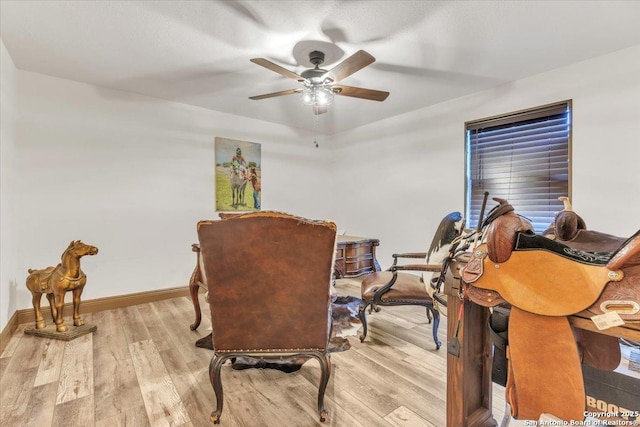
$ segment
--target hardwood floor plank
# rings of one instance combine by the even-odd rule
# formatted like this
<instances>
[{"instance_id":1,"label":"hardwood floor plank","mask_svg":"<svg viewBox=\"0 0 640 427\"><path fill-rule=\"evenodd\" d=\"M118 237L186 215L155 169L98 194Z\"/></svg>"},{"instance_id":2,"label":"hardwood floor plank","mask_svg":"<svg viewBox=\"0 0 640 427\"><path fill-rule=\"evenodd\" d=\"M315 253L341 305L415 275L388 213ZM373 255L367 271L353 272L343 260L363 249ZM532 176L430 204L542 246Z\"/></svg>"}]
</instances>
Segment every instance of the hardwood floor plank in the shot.
<instances>
[{"instance_id":1,"label":"hardwood floor plank","mask_svg":"<svg viewBox=\"0 0 640 427\"><path fill-rule=\"evenodd\" d=\"M11 360L11 358L10 357L6 357L4 358L0 358L0 384L2 380L1 380L4 376L6 369L9 364Z\"/></svg>"},{"instance_id":2,"label":"hardwood floor plank","mask_svg":"<svg viewBox=\"0 0 640 427\"><path fill-rule=\"evenodd\" d=\"M93 337L94 345L94 361L96 366L100 366L103 358L107 360L118 360L131 359L128 343L118 310L114 309L97 313L93 313L95 323L99 326Z\"/></svg>"},{"instance_id":3,"label":"hardwood floor plank","mask_svg":"<svg viewBox=\"0 0 640 427\"><path fill-rule=\"evenodd\" d=\"M52 426L90 426L94 425L94 403L93 396L91 393L90 395L78 398L56 405L53 416Z\"/></svg>"},{"instance_id":4,"label":"hardwood floor plank","mask_svg":"<svg viewBox=\"0 0 640 427\"><path fill-rule=\"evenodd\" d=\"M53 382L57 382L60 376L66 341L51 339L45 339L43 350L41 357L41 362L38 368L38 372L35 381L34 387L36 387Z\"/></svg>"},{"instance_id":5,"label":"hardwood floor plank","mask_svg":"<svg viewBox=\"0 0 640 427\"><path fill-rule=\"evenodd\" d=\"M332 355L332 381L330 378L330 385L335 395L347 392L357 399L365 406L370 408L371 412L381 418L398 407L401 403L384 391L377 388L370 383L368 374L363 374L357 364L357 361L353 361L350 354L351 350ZM300 372L311 382L318 381L314 379L320 374L309 370ZM377 375L373 372L371 375Z\"/></svg>"},{"instance_id":6,"label":"hardwood floor plank","mask_svg":"<svg viewBox=\"0 0 640 427\"><path fill-rule=\"evenodd\" d=\"M159 353L169 373L179 395L186 409L190 419L195 426L205 426L210 427L211 423L210 418L210 414L215 406L215 398L212 387L209 383L204 384L198 379L204 376L208 378L208 368L204 368L208 363L203 363L203 368L194 373L190 370L178 349L174 348Z\"/></svg>"},{"instance_id":7,"label":"hardwood floor plank","mask_svg":"<svg viewBox=\"0 0 640 427\"><path fill-rule=\"evenodd\" d=\"M0 356L0 359L5 358L9 358L13 356L20 342L20 338L24 335L24 329L29 325L25 324L20 324L16 329L8 343L6 347Z\"/></svg>"},{"instance_id":8,"label":"hardwood floor plank","mask_svg":"<svg viewBox=\"0 0 640 427\"><path fill-rule=\"evenodd\" d=\"M211 426L210 413L215 407L215 397L207 374L212 351L195 347L196 340L210 333L209 305L201 297L202 323L197 331L189 331L194 318L193 306L188 296L125 308L93 313L84 319L99 326L87 344L77 341L53 343L46 339L24 335L24 325L19 325L0 358L0 425L14 427L32 424L37 426L154 426L158 425ZM314 359L308 362L297 372L288 375L278 371L253 369L234 371L228 363L222 369L225 403L220 424L226 427L264 427L299 426L304 427L445 426L446 345L437 352L422 307L385 307L382 312L369 315L369 334L364 344L356 337L349 337L351 349L331 355L332 372L325 396L325 404L329 412L326 423L319 423L316 406L320 367ZM504 389L495 385L493 401L495 419L499 422L504 411ZM339 295L359 295L360 286L355 281L336 288ZM439 331L441 340L446 343L446 318L442 318ZM512 427L524 426L523 421L511 420ZM55 405L59 396L72 399ZM66 347L84 347L81 352ZM65 346L61 353L55 346Z\"/></svg>"},{"instance_id":9,"label":"hardwood floor plank","mask_svg":"<svg viewBox=\"0 0 640 427\"><path fill-rule=\"evenodd\" d=\"M137 306L127 306L129 307L119 308L118 311L126 339L130 343L151 339L151 337L138 310Z\"/></svg>"},{"instance_id":10,"label":"hardwood floor plank","mask_svg":"<svg viewBox=\"0 0 640 427\"><path fill-rule=\"evenodd\" d=\"M40 360L45 340L39 337L24 335L24 328L18 328L11 340L16 343L12 351L12 355L0 380L0 425L21 425L25 423L29 415L27 411Z\"/></svg>"},{"instance_id":11,"label":"hardwood floor plank","mask_svg":"<svg viewBox=\"0 0 640 427\"><path fill-rule=\"evenodd\" d=\"M288 374L272 369L257 370L253 369L244 370L254 381L253 383L256 389L278 413L278 417L285 422L289 419L298 419L302 425L313 425L319 422L319 415L317 409L317 385L311 384L300 375L299 371ZM305 365L318 363L314 361L309 361ZM308 369L304 365L302 369Z\"/></svg>"},{"instance_id":12,"label":"hardwood floor plank","mask_svg":"<svg viewBox=\"0 0 640 427\"><path fill-rule=\"evenodd\" d=\"M152 306L148 304L142 304L137 306L137 308L141 318L145 325L150 337L153 341L160 352L172 348L174 344L169 337L167 329L165 325L161 321L156 310L154 310Z\"/></svg>"},{"instance_id":13,"label":"hardwood floor plank","mask_svg":"<svg viewBox=\"0 0 640 427\"><path fill-rule=\"evenodd\" d=\"M33 388L32 392L26 412L25 426L32 426L36 427L52 425L57 393L58 385L57 381L53 382L49 382Z\"/></svg>"},{"instance_id":14,"label":"hardwood floor plank","mask_svg":"<svg viewBox=\"0 0 640 427\"><path fill-rule=\"evenodd\" d=\"M100 367L101 373L95 376L95 388L94 393L96 420L102 420L120 416L137 407L144 406L144 402L142 396L132 360L118 360Z\"/></svg>"},{"instance_id":15,"label":"hardwood floor plank","mask_svg":"<svg viewBox=\"0 0 640 427\"><path fill-rule=\"evenodd\" d=\"M185 408L157 349L151 340L131 342L129 346L134 366L139 383L150 424L154 425L159 424L181 425L189 421L189 417Z\"/></svg>"},{"instance_id":16,"label":"hardwood floor plank","mask_svg":"<svg viewBox=\"0 0 640 427\"><path fill-rule=\"evenodd\" d=\"M427 325L427 327L422 327L410 328L400 327L394 322L390 322L388 315L372 315L368 323L369 329L378 329L426 350L435 350L435 344L432 335L431 325ZM444 335L440 334L439 335L441 341L446 342L446 332Z\"/></svg>"},{"instance_id":17,"label":"hardwood floor plank","mask_svg":"<svg viewBox=\"0 0 640 427\"><path fill-rule=\"evenodd\" d=\"M178 348L190 369L195 370L201 369L203 365L208 365L212 355L210 350L199 348L195 346L196 341L210 333L201 327L196 331L192 331L188 328L192 321L190 314L193 310L192 303L185 298L179 298L168 301L160 301L152 303L152 305L158 314L161 321L166 329L168 337L176 348ZM209 312L203 310L203 317Z\"/></svg>"},{"instance_id":18,"label":"hardwood floor plank","mask_svg":"<svg viewBox=\"0 0 640 427\"><path fill-rule=\"evenodd\" d=\"M96 419L95 427L125 427L129 426L140 427L146 427L150 426L146 411L144 405L142 405L121 411L116 415L106 418L100 419Z\"/></svg>"},{"instance_id":19,"label":"hardwood floor plank","mask_svg":"<svg viewBox=\"0 0 640 427\"><path fill-rule=\"evenodd\" d=\"M198 385L201 390L208 390L207 393L211 400L205 403L207 409L205 413L210 427L211 423L210 418L211 413L216 407L216 402L215 398L208 374L208 363L205 371L203 371L202 375L195 375L198 381ZM230 400L228 395L225 393L225 406L223 411L221 423L224 423L224 426L235 427L242 427L246 425L236 414L234 410L229 408L227 404ZM223 376L223 385L225 389L229 387L235 387L235 384L229 384L226 376ZM237 406L243 406L240 402ZM245 409L241 407L241 413Z\"/></svg>"},{"instance_id":20,"label":"hardwood floor plank","mask_svg":"<svg viewBox=\"0 0 640 427\"><path fill-rule=\"evenodd\" d=\"M439 427L429 422L404 406L401 406L388 415L384 419L392 425L398 427L416 427L420 426L429 427Z\"/></svg>"},{"instance_id":21,"label":"hardwood floor plank","mask_svg":"<svg viewBox=\"0 0 640 427\"><path fill-rule=\"evenodd\" d=\"M341 390L330 394L333 396L332 400L335 404L329 418L331 426L361 425L362 427L373 426L388 427L390 424L378 416L355 395L349 391ZM354 419L357 421L353 424L350 424Z\"/></svg>"},{"instance_id":22,"label":"hardwood floor plank","mask_svg":"<svg viewBox=\"0 0 640 427\"><path fill-rule=\"evenodd\" d=\"M93 378L93 334L87 334L66 343L64 350L62 369L61 368L56 404L60 404L88 396L93 394L94 387ZM93 406L93 397L91 400Z\"/></svg>"},{"instance_id":23,"label":"hardwood floor plank","mask_svg":"<svg viewBox=\"0 0 640 427\"><path fill-rule=\"evenodd\" d=\"M37 368L32 368L23 370L8 370L0 383L0 425L5 426L20 426L26 423L30 415L27 411L32 393L32 388L37 372Z\"/></svg>"},{"instance_id":24,"label":"hardwood floor plank","mask_svg":"<svg viewBox=\"0 0 640 427\"><path fill-rule=\"evenodd\" d=\"M446 374L447 356L445 342L439 350L434 349L424 349L381 330L374 328L362 344L358 340L352 339L353 347L363 350L363 354L368 354L381 360L401 360L406 364L405 375L412 376L412 370L420 371L436 380L440 387L445 387L446 381ZM446 340L446 335L441 339Z\"/></svg>"},{"instance_id":25,"label":"hardwood floor plank","mask_svg":"<svg viewBox=\"0 0 640 427\"><path fill-rule=\"evenodd\" d=\"M28 335L22 334L20 338L20 343L12 357L12 363L8 369L27 370L39 367L43 348L47 339Z\"/></svg>"},{"instance_id":26,"label":"hardwood floor plank","mask_svg":"<svg viewBox=\"0 0 640 427\"><path fill-rule=\"evenodd\" d=\"M116 309L94 314L94 321L100 325L93 338L94 388L95 420L101 423L111 420L116 424L132 419L136 420L140 417L131 410L142 407L145 420L146 414L139 385L122 325Z\"/></svg>"},{"instance_id":27,"label":"hardwood floor plank","mask_svg":"<svg viewBox=\"0 0 640 427\"><path fill-rule=\"evenodd\" d=\"M248 369L240 371L235 371L227 364L221 371L224 395L224 407L221 417L222 423L231 412L235 415L241 425L259 425L267 427L275 427L289 425L292 419L296 419L299 425L313 425L314 422L305 411L293 411L291 402L286 407L274 403L282 398L276 395L274 397L274 386L266 379L264 370L258 369Z\"/></svg>"},{"instance_id":28,"label":"hardwood floor plank","mask_svg":"<svg viewBox=\"0 0 640 427\"><path fill-rule=\"evenodd\" d=\"M442 410L446 404L444 397L441 393L431 388L429 378L422 375L416 374L417 380L422 384L417 386L415 381L407 381L393 371L386 369L378 363L366 357L357 348L352 348L348 359L344 359L350 368L367 377L369 386L379 390L390 397L395 397L400 404L398 406L404 405L424 418L433 420L441 425L445 424L445 414Z\"/></svg>"},{"instance_id":29,"label":"hardwood floor plank","mask_svg":"<svg viewBox=\"0 0 640 427\"><path fill-rule=\"evenodd\" d=\"M401 377L406 381L410 382L418 386L423 386L426 378L430 378L430 386L441 388L446 388L446 360L437 357L433 358L437 364L437 368L432 370L426 369L429 365L429 361L425 360L424 356L417 360L410 356L406 356L406 354L386 345L369 345L357 343L352 346L362 354L379 365Z\"/></svg>"},{"instance_id":30,"label":"hardwood floor plank","mask_svg":"<svg viewBox=\"0 0 640 427\"><path fill-rule=\"evenodd\" d=\"M281 392L289 396L288 400L297 402L301 410L306 411L310 417L310 425L325 426L348 426L353 427L377 425L381 418L369 416L371 411L350 395L345 398L362 409L354 414L351 405L346 405L347 409L343 406L344 400L337 397L334 384L334 374L331 375L324 398L325 406L329 412L326 420L323 424L319 420L317 409L318 386L320 377L320 367L316 361L312 360L303 365L302 372L311 371L311 375L305 376L301 372L289 374L274 373L274 381L280 375L285 375L287 382L278 381L277 384L282 384ZM310 377L314 381L308 381Z\"/></svg>"}]
</instances>

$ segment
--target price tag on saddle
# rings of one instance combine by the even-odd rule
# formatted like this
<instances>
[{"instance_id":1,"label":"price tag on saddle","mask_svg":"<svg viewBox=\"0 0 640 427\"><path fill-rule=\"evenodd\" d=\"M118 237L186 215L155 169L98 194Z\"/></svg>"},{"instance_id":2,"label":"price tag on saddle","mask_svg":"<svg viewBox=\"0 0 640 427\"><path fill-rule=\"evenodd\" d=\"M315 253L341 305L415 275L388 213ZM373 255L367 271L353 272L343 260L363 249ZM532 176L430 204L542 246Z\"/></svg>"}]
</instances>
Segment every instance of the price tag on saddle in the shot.
<instances>
[{"instance_id":1,"label":"price tag on saddle","mask_svg":"<svg viewBox=\"0 0 640 427\"><path fill-rule=\"evenodd\" d=\"M624 325L624 322L620 316L616 311L610 311L600 315L596 315L590 318L599 330L604 330L612 327Z\"/></svg>"}]
</instances>

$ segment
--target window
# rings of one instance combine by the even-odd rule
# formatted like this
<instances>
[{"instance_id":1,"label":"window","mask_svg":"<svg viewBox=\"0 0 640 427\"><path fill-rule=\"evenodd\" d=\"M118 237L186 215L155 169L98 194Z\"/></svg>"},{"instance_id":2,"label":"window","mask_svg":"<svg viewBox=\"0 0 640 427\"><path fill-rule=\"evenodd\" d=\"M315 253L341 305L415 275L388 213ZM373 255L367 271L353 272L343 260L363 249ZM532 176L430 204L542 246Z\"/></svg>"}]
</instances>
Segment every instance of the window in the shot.
<instances>
[{"instance_id":1,"label":"window","mask_svg":"<svg viewBox=\"0 0 640 427\"><path fill-rule=\"evenodd\" d=\"M554 218L555 212L562 210L563 204L557 197L570 196L569 176L570 172L571 108L571 101L566 101L533 109L466 123L466 195L465 202L467 223L469 227L476 228L485 191L489 192L487 211L496 204L490 199L497 197L508 200L517 213L529 219L538 233L544 231Z\"/></svg>"}]
</instances>

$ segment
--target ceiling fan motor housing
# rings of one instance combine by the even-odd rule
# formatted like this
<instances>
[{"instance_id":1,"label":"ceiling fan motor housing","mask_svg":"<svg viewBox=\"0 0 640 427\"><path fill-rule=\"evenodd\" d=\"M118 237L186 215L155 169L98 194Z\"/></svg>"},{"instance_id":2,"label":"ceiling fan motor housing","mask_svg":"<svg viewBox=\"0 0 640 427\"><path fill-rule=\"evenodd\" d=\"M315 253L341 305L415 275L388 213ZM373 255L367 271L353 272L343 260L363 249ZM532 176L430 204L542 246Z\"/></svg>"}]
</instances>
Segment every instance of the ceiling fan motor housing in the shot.
<instances>
[{"instance_id":1,"label":"ceiling fan motor housing","mask_svg":"<svg viewBox=\"0 0 640 427\"><path fill-rule=\"evenodd\" d=\"M319 51L315 50L311 52L310 51L309 56L310 62L317 67L324 62L325 56L324 52Z\"/></svg>"}]
</instances>

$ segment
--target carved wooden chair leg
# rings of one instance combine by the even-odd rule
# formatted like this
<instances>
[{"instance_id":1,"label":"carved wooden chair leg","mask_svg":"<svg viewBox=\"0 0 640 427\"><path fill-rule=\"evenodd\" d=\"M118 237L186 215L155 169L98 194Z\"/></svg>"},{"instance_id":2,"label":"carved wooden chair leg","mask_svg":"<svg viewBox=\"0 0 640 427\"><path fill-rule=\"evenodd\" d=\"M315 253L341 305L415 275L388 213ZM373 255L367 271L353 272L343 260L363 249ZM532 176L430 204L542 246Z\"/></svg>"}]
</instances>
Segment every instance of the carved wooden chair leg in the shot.
<instances>
[{"instance_id":1,"label":"carved wooden chair leg","mask_svg":"<svg viewBox=\"0 0 640 427\"><path fill-rule=\"evenodd\" d=\"M199 290L197 283L190 282L189 287L190 293L194 308L195 314L195 319L194 323L190 325L190 329L193 331L197 329L201 322L201 311L198 294Z\"/></svg>"},{"instance_id":2,"label":"carved wooden chair leg","mask_svg":"<svg viewBox=\"0 0 640 427\"><path fill-rule=\"evenodd\" d=\"M211 413L211 420L215 424L219 424L224 402L223 395L223 389L220 374L220 370L225 361L234 355L216 355L212 357L209 368L209 375L216 399L216 410Z\"/></svg>"},{"instance_id":3,"label":"carved wooden chair leg","mask_svg":"<svg viewBox=\"0 0 640 427\"><path fill-rule=\"evenodd\" d=\"M430 307L426 307L426 314L428 319L428 323L431 324L432 322L432 309Z\"/></svg>"},{"instance_id":4,"label":"carved wooden chair leg","mask_svg":"<svg viewBox=\"0 0 640 427\"><path fill-rule=\"evenodd\" d=\"M427 307L427 312L429 313L433 312L433 317L432 332L433 338L436 345L436 350L440 349L441 345L441 341L438 338L438 331L440 320L440 313L436 310L435 310L431 307Z\"/></svg>"},{"instance_id":5,"label":"carved wooden chair leg","mask_svg":"<svg viewBox=\"0 0 640 427\"><path fill-rule=\"evenodd\" d=\"M194 323L190 325L190 330L196 330L199 326L201 322L201 311L198 294L199 292L199 286L198 284L201 280L200 262L199 260L200 254L200 250L199 246L194 244L191 251L196 252L196 266L190 278L189 283L189 289L191 298L193 303L195 314L195 319Z\"/></svg>"},{"instance_id":6,"label":"carved wooden chair leg","mask_svg":"<svg viewBox=\"0 0 640 427\"><path fill-rule=\"evenodd\" d=\"M321 369L321 377L319 385L318 398L318 408L319 418L321 422L325 421L328 414L328 410L324 406L324 396L331 372L331 367L330 354L326 353L318 353L320 352L311 354L319 361Z\"/></svg>"},{"instance_id":7,"label":"carved wooden chair leg","mask_svg":"<svg viewBox=\"0 0 640 427\"><path fill-rule=\"evenodd\" d=\"M358 314L362 327L363 331L359 338L362 343L366 337L367 333L366 307L370 304L364 300L362 300L360 304Z\"/></svg>"}]
</instances>

